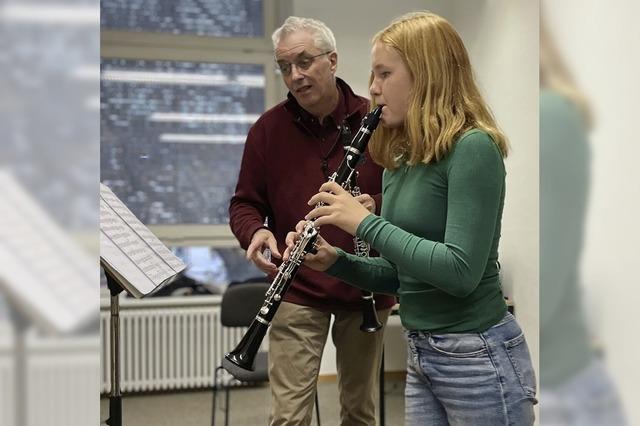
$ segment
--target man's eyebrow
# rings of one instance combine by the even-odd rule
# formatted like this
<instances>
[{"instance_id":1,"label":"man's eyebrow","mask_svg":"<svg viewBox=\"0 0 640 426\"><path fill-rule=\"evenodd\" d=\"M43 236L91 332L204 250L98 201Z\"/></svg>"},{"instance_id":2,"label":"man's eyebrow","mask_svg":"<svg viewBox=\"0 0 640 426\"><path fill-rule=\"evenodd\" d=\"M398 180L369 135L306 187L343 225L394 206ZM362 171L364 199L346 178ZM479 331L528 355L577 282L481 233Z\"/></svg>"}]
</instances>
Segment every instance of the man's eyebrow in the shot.
<instances>
[{"instance_id":1,"label":"man's eyebrow","mask_svg":"<svg viewBox=\"0 0 640 426\"><path fill-rule=\"evenodd\" d=\"M296 55L294 59L295 60L301 59L303 58L307 58L311 56L306 50L303 50L303 51ZM277 62L289 62L284 59L280 58L282 59L276 59Z\"/></svg>"},{"instance_id":2,"label":"man's eyebrow","mask_svg":"<svg viewBox=\"0 0 640 426\"><path fill-rule=\"evenodd\" d=\"M297 55L296 54L296 59L307 57L308 57L312 56L305 50L302 51L302 52Z\"/></svg>"}]
</instances>

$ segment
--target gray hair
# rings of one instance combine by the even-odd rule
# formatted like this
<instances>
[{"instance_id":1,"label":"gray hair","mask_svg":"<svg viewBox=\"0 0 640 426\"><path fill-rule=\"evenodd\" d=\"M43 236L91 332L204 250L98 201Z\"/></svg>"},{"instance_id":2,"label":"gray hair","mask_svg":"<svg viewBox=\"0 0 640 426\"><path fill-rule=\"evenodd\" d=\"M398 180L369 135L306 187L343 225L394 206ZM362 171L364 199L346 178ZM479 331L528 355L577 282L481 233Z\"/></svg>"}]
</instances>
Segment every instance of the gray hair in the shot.
<instances>
[{"instance_id":1,"label":"gray hair","mask_svg":"<svg viewBox=\"0 0 640 426\"><path fill-rule=\"evenodd\" d=\"M299 31L306 31L312 35L315 47L323 51L336 51L336 43L335 38L331 30L321 21L309 18L303 18L294 16L290 16L285 21L282 26L276 29L272 35L274 51L281 39L292 33Z\"/></svg>"}]
</instances>

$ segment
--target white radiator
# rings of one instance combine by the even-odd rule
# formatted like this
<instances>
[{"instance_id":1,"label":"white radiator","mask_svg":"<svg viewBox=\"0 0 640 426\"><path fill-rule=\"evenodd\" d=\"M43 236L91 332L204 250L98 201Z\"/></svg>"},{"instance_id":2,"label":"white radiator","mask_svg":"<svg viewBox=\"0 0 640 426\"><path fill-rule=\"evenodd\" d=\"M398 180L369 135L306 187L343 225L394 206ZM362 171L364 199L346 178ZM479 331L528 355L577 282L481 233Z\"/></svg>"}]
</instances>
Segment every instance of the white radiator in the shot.
<instances>
[{"instance_id":1,"label":"white radiator","mask_svg":"<svg viewBox=\"0 0 640 426\"><path fill-rule=\"evenodd\" d=\"M241 338L246 328L223 329L219 320L221 296L191 296L189 297L161 297L145 299L120 298L120 387L122 392L131 392L212 387L214 370L220 364L224 354L234 348ZM101 393L107 393L111 390L110 375L110 317L109 296L102 298L101 309Z\"/></svg>"},{"instance_id":2,"label":"white radiator","mask_svg":"<svg viewBox=\"0 0 640 426\"><path fill-rule=\"evenodd\" d=\"M99 360L97 354L99 342L98 335L83 337L47 338L35 336L27 340L28 353L27 372L27 425L32 426L48 425L55 426L87 425L94 424L100 411L99 400L96 396L98 391Z\"/></svg>"},{"instance_id":3,"label":"white radiator","mask_svg":"<svg viewBox=\"0 0 640 426\"><path fill-rule=\"evenodd\" d=\"M16 354L14 344L14 333L9 323L0 321L0 425L5 426L81 426L93 424L99 415L99 400L96 396L99 390L98 376L100 368L98 355L99 345L98 336L70 336L46 337L38 334L35 329L26 330L24 337L24 353ZM16 425L18 401L22 401L24 424ZM17 357L21 358L24 368L20 374L16 374ZM20 380L24 395L16 395L16 379Z\"/></svg>"}]
</instances>

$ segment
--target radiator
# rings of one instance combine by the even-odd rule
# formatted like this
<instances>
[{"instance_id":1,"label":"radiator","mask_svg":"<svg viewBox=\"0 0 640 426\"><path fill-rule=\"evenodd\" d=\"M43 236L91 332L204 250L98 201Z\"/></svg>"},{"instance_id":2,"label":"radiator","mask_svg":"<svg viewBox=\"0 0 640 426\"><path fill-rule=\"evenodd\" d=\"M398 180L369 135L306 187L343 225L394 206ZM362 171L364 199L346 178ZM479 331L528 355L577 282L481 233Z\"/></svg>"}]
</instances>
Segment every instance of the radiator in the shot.
<instances>
[{"instance_id":1,"label":"radiator","mask_svg":"<svg viewBox=\"0 0 640 426\"><path fill-rule=\"evenodd\" d=\"M120 386L122 392L139 392L213 387L214 369L220 365L223 355L233 349L247 328L223 328L219 322L221 296L192 296L188 297L163 297L144 299L120 298ZM108 296L102 299L100 324L101 332L101 393L108 393L111 387L110 378L110 319L109 300ZM228 377L220 377L226 381Z\"/></svg>"},{"instance_id":2,"label":"radiator","mask_svg":"<svg viewBox=\"0 0 640 426\"><path fill-rule=\"evenodd\" d=\"M94 424L99 414L98 383L97 379L100 369L97 353L99 346L97 333L93 336L66 336L48 337L39 335L35 329L28 329L24 335L25 349L23 353L16 353L14 345L14 333L10 324L0 322L0 425L7 426L81 426ZM18 402L22 402L24 421L23 425L16 425ZM20 374L16 374L17 357L21 357L24 368ZM16 395L16 379L20 381L25 396Z\"/></svg>"},{"instance_id":3,"label":"radiator","mask_svg":"<svg viewBox=\"0 0 640 426\"><path fill-rule=\"evenodd\" d=\"M96 396L98 391L98 381L99 367L97 353L99 341L97 335L84 337L49 338L35 337L27 339L28 350L27 361L27 425L32 426L48 425L55 426L87 425L94 424L100 411L99 400Z\"/></svg>"}]
</instances>

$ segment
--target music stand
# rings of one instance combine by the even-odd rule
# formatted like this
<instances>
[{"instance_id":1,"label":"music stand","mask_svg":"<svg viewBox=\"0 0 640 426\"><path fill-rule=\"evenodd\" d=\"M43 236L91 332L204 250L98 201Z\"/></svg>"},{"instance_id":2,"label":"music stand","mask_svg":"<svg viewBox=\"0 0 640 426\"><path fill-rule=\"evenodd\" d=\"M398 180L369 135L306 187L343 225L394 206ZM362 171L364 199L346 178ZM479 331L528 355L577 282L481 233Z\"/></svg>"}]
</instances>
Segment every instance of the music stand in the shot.
<instances>
[{"instance_id":1,"label":"music stand","mask_svg":"<svg viewBox=\"0 0 640 426\"><path fill-rule=\"evenodd\" d=\"M121 426L122 422L122 406L120 386L120 351L119 344L120 340L119 307L119 295L123 289L117 283L111 274L105 270L105 274L110 294L110 354L111 386L109 406L109 419L105 422L111 426Z\"/></svg>"},{"instance_id":2,"label":"music stand","mask_svg":"<svg viewBox=\"0 0 640 426\"><path fill-rule=\"evenodd\" d=\"M122 402L120 386L120 341L119 296L123 290L134 297L141 298L156 292L169 283L187 266L171 252L122 202L106 185L101 184L100 195L100 263L104 270L110 294L110 324L111 386L109 408L109 419L105 422L111 426L122 426Z\"/></svg>"},{"instance_id":3,"label":"music stand","mask_svg":"<svg viewBox=\"0 0 640 426\"><path fill-rule=\"evenodd\" d=\"M79 248L77 244L30 195L8 169L0 169L0 191L3 199L0 205L0 290L6 298L9 314L14 332L14 352L15 372L14 379L16 424L27 424L27 364L26 331L33 325L40 330L55 336L67 335L86 327L95 317L99 307L95 282L95 259Z\"/></svg>"}]
</instances>

